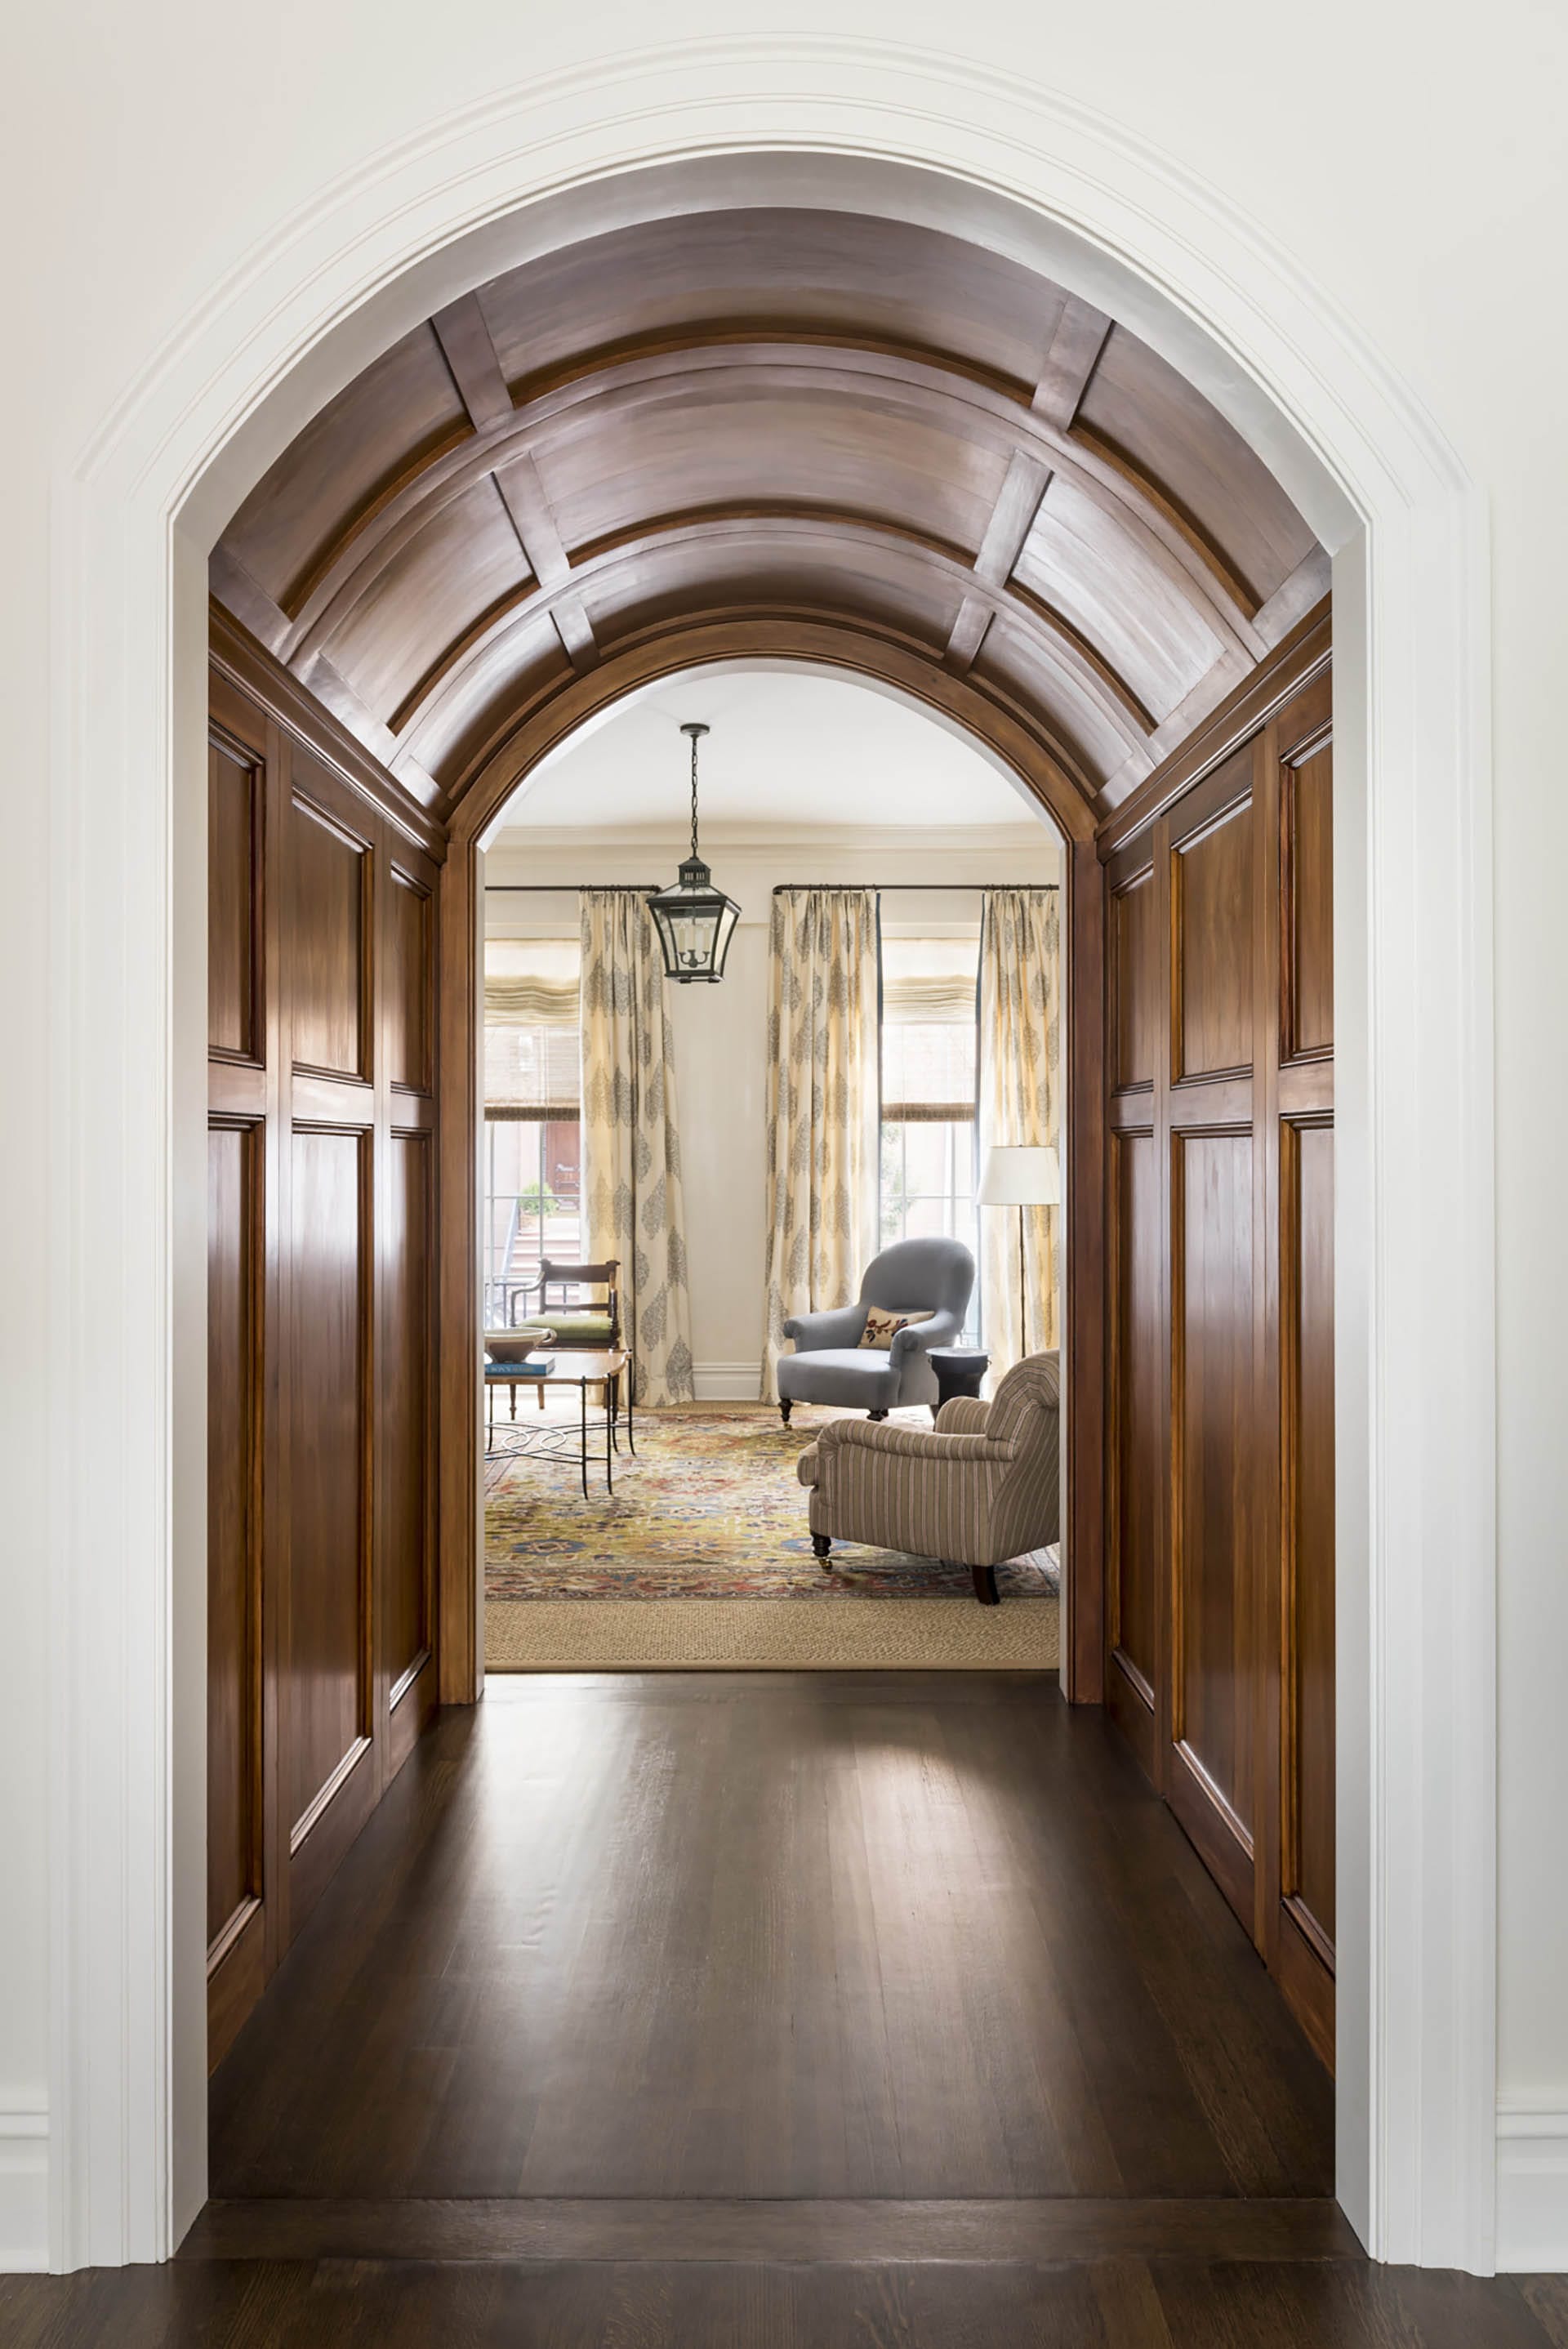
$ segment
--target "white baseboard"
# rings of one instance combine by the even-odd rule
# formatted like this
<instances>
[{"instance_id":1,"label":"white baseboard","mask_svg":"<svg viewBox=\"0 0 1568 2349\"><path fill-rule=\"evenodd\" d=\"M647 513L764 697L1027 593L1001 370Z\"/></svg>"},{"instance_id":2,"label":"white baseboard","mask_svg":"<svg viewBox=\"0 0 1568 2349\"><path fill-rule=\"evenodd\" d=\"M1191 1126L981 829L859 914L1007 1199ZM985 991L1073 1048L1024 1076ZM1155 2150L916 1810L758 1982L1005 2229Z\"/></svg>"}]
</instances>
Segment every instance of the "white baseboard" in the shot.
<instances>
[{"instance_id":1,"label":"white baseboard","mask_svg":"<svg viewBox=\"0 0 1568 2349\"><path fill-rule=\"evenodd\" d=\"M738 1362L698 1361L694 1364L695 1398L699 1402L758 1402L760 1392L760 1371L758 1361L753 1361Z\"/></svg>"},{"instance_id":2,"label":"white baseboard","mask_svg":"<svg viewBox=\"0 0 1568 2349\"><path fill-rule=\"evenodd\" d=\"M41 2104L0 2108L0 2272L38 2272L48 2268L48 2130L46 2111Z\"/></svg>"},{"instance_id":3,"label":"white baseboard","mask_svg":"<svg viewBox=\"0 0 1568 2349\"><path fill-rule=\"evenodd\" d=\"M1496 2265L1501 2272L1568 2272L1568 2109L1512 2106L1500 2109L1498 2118Z\"/></svg>"}]
</instances>

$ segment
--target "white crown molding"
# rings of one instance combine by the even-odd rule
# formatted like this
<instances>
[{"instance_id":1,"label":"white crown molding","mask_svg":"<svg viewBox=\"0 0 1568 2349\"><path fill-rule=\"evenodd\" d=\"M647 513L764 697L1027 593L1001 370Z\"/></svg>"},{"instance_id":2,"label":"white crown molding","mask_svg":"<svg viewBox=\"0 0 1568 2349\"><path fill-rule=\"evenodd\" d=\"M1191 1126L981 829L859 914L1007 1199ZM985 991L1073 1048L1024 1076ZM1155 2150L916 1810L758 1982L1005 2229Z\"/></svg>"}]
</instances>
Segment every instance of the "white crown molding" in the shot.
<instances>
[{"instance_id":1,"label":"white crown molding","mask_svg":"<svg viewBox=\"0 0 1568 2349\"><path fill-rule=\"evenodd\" d=\"M815 191L896 182L910 216L959 181L975 236L1050 259L1051 273L1135 330L1216 399L1336 552L1336 993L1342 1025L1336 1294L1340 1609L1339 2196L1377 2257L1487 2271L1496 2229L1495 1268L1490 570L1484 501L1413 388L1245 209L1119 126L1037 85L932 51L857 38L765 35L681 41L601 58L452 112L322 186L206 289L46 490L54 519L46 1019L52 1206L43 1246L59 1285L45 1359L50 1671L52 2259L60 2267L167 2257L203 2197L200 1725L202 1511L197 1506L204 1314L200 1003L205 958L201 734L205 547L263 467L326 396L398 332L603 206L665 202L626 175L723 168L809 156ZM77 1474L83 1361L98 1396L92 1477Z\"/></svg>"},{"instance_id":2,"label":"white crown molding","mask_svg":"<svg viewBox=\"0 0 1568 2349\"><path fill-rule=\"evenodd\" d=\"M1543 2107L1528 2105L1500 2106L1498 2114L1497 2268L1507 2272L1568 2272L1568 2106Z\"/></svg>"},{"instance_id":3,"label":"white crown molding","mask_svg":"<svg viewBox=\"0 0 1568 2349\"><path fill-rule=\"evenodd\" d=\"M704 853L719 846L744 856L785 854L810 861L815 856L829 862L841 855L897 855L950 867L955 854L966 861L981 861L991 851L1020 852L1059 863L1060 848L1053 832L1037 823L921 826L823 824L771 825L704 820L700 837ZM612 856L618 861L642 853L666 858L687 851L689 828L674 825L633 829L616 825L568 827L531 825L521 821L495 834L486 856L521 866L534 858L556 854Z\"/></svg>"}]
</instances>

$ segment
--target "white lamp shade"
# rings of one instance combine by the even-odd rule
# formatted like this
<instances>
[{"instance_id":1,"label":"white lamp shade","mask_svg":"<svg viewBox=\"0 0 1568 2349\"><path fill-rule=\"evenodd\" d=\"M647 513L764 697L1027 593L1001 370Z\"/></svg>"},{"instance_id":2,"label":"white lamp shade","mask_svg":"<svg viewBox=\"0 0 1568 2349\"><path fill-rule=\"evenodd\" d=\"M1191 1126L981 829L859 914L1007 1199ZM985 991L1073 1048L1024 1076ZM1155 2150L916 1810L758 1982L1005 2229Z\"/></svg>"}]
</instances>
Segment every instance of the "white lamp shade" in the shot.
<instances>
[{"instance_id":1,"label":"white lamp shade","mask_svg":"<svg viewBox=\"0 0 1568 2349\"><path fill-rule=\"evenodd\" d=\"M1059 1162L1056 1149L1046 1145L995 1145L987 1151L978 1198L981 1205L1026 1206L1056 1204L1060 1200Z\"/></svg>"}]
</instances>

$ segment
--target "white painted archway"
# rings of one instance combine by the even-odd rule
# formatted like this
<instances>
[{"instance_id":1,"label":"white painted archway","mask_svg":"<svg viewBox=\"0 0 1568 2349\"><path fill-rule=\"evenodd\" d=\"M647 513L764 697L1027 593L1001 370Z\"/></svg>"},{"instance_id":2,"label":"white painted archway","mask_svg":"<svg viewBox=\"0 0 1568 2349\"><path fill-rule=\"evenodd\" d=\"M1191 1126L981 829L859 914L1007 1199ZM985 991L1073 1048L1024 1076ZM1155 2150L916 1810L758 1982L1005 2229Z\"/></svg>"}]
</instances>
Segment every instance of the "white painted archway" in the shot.
<instances>
[{"instance_id":1,"label":"white painted archway","mask_svg":"<svg viewBox=\"0 0 1568 2349\"><path fill-rule=\"evenodd\" d=\"M960 202L962 233L1049 254L1048 273L1127 319L1239 425L1335 551L1338 1002L1340 2199L1378 2256L1485 2270L1491 2267L1494 2201L1493 1186L1487 555L1480 499L1418 402L1353 326L1227 205L1142 144L1018 81L981 77L955 60L854 42L779 38L685 44L539 84L432 124L278 224L243 265L210 291L58 486L51 782L50 1125L58 1203L50 1260L66 1269L47 1371L57 1506L51 1527L50 1829L55 1982L49 2124L52 2255L57 2266L169 2254L203 2195L205 553L218 527L298 425L379 347L540 240L556 243L604 211L761 187L810 157L814 202L899 178L901 206ZM72 1477L84 1361L98 1398L91 1477ZM115 1235L90 1267L77 1234ZM1442 1234L1469 1236L1429 1278Z\"/></svg>"}]
</instances>

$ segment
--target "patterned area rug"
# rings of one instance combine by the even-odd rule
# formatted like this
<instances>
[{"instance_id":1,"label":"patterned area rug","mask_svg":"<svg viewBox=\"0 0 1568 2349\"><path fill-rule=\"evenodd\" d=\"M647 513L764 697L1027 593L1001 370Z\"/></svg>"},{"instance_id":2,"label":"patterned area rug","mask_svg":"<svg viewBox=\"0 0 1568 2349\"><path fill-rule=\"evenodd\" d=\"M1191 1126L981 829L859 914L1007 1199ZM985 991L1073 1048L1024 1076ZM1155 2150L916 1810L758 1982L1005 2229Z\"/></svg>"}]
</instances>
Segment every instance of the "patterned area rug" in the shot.
<instances>
[{"instance_id":1,"label":"patterned area rug","mask_svg":"<svg viewBox=\"0 0 1568 2349\"><path fill-rule=\"evenodd\" d=\"M635 1460L622 1446L613 1497L603 1490L603 1468L590 1469L590 1498L583 1500L575 1464L521 1457L488 1464L486 1506L486 1589L490 1600L633 1599L955 1599L975 1606L970 1574L904 1554L835 1543L831 1572L824 1572L812 1551L796 1461L829 1412L797 1410L795 1425L786 1430L771 1410L698 1409L637 1415ZM1056 1554L1043 1551L997 1568L1003 1599L1056 1599ZM913 1426L931 1423L924 1412L904 1415ZM526 1413L537 1426L555 1416Z\"/></svg>"}]
</instances>

